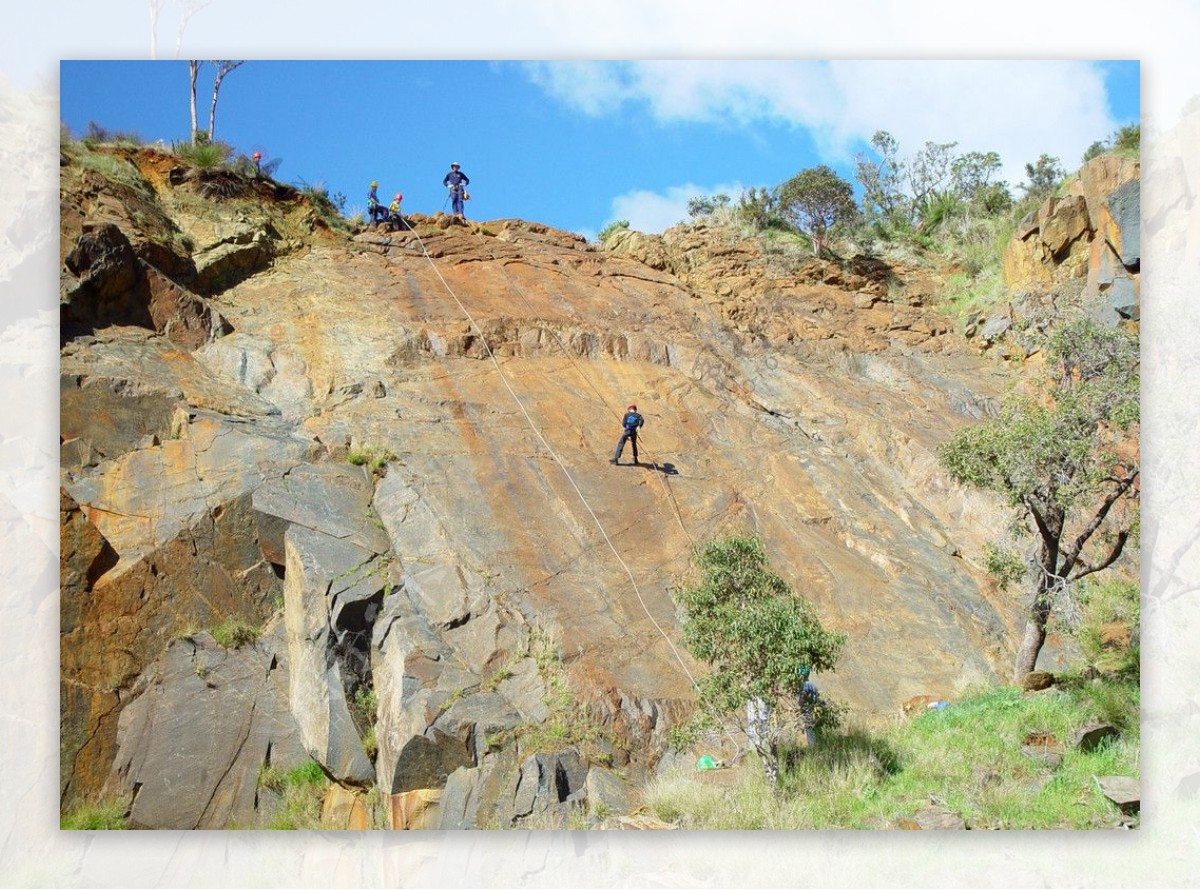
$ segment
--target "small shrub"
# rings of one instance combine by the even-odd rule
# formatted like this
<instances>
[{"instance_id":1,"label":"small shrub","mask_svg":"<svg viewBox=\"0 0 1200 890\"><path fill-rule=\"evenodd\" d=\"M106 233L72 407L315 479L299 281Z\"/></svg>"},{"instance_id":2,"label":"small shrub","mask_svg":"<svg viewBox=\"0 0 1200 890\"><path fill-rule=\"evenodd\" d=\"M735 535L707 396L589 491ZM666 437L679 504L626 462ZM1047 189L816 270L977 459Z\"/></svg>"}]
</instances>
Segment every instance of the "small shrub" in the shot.
<instances>
[{"instance_id":1,"label":"small shrub","mask_svg":"<svg viewBox=\"0 0 1200 890\"><path fill-rule=\"evenodd\" d=\"M195 143L175 143L173 147L174 152L193 168L200 170L211 170L223 165L233 153L232 147L225 143L221 142L212 143L204 141Z\"/></svg>"},{"instance_id":2,"label":"small shrub","mask_svg":"<svg viewBox=\"0 0 1200 890\"><path fill-rule=\"evenodd\" d=\"M387 463L396 459L396 455L384 446L373 444L369 444L359 448L351 449L347 456L347 462L357 466L368 466L375 471L381 470Z\"/></svg>"},{"instance_id":3,"label":"small shrub","mask_svg":"<svg viewBox=\"0 0 1200 890\"><path fill-rule=\"evenodd\" d=\"M261 628L248 622L240 617L232 616L215 626L212 630L212 634L217 643L225 649L237 648L255 641L261 634Z\"/></svg>"},{"instance_id":4,"label":"small shrub","mask_svg":"<svg viewBox=\"0 0 1200 890\"><path fill-rule=\"evenodd\" d=\"M1018 553L986 542L983 549L984 555L984 565L987 572L1002 590L1006 590L1011 586L1019 582L1025 574L1025 562Z\"/></svg>"},{"instance_id":5,"label":"small shrub","mask_svg":"<svg viewBox=\"0 0 1200 890\"><path fill-rule=\"evenodd\" d=\"M1119 579L1103 579L1087 578L1080 585L1077 597L1078 622L1071 632L1078 642L1083 656L1088 666L1104 673L1137 677L1140 672L1140 589L1136 583Z\"/></svg>"},{"instance_id":6,"label":"small shrub","mask_svg":"<svg viewBox=\"0 0 1200 890\"><path fill-rule=\"evenodd\" d=\"M628 230L631 223L627 220L617 220L610 223L601 230L597 238L601 244L605 243L607 239L617 232L623 230Z\"/></svg>"}]
</instances>

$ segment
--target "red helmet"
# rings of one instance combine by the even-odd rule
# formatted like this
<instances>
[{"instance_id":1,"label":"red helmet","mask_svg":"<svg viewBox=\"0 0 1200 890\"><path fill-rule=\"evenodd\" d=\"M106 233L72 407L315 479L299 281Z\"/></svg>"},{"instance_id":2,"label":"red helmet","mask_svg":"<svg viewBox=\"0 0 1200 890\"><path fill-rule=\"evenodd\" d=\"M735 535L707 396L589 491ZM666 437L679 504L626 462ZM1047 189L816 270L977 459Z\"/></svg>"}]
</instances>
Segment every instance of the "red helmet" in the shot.
<instances>
[{"instance_id":1,"label":"red helmet","mask_svg":"<svg viewBox=\"0 0 1200 890\"><path fill-rule=\"evenodd\" d=\"M253 158L256 159L261 159L262 156L260 152L256 151L253 154Z\"/></svg>"},{"instance_id":2,"label":"red helmet","mask_svg":"<svg viewBox=\"0 0 1200 890\"><path fill-rule=\"evenodd\" d=\"M400 193L396 193L395 197L394 195L394 200L398 201L402 201L403 195Z\"/></svg>"},{"instance_id":3,"label":"red helmet","mask_svg":"<svg viewBox=\"0 0 1200 890\"><path fill-rule=\"evenodd\" d=\"M630 404L627 410L635 411L638 409L637 408L636 404Z\"/></svg>"}]
</instances>

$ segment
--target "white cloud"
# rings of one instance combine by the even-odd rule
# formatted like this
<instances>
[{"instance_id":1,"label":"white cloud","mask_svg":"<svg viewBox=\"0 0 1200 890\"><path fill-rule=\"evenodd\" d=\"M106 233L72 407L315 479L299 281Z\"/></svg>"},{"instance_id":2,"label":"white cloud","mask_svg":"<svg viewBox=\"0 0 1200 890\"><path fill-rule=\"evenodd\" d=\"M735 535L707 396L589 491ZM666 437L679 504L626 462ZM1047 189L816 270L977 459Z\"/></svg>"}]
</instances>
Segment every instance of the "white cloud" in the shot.
<instances>
[{"instance_id":1,"label":"white cloud","mask_svg":"<svg viewBox=\"0 0 1200 890\"><path fill-rule=\"evenodd\" d=\"M744 189L740 183L735 182L709 186L700 186L693 183L671 186L664 191L632 190L612 199L612 213L608 221L627 219L632 229L649 233L658 233L688 218L687 205L693 197L727 194L734 202Z\"/></svg>"},{"instance_id":2,"label":"white cloud","mask_svg":"<svg viewBox=\"0 0 1200 890\"><path fill-rule=\"evenodd\" d=\"M894 134L904 153L918 150L926 141L959 143L959 150L998 151L1004 163L1004 175L1013 184L1023 178L1023 165L1044 152L1059 157L1068 169L1074 168L1086 146L1109 135L1117 127L1108 109L1101 67L1086 61L637 61L629 62L538 62L525 65L529 77L549 94L588 115L616 114L625 103L642 103L659 122L697 121L737 127L763 121L808 129L824 161L845 162L881 128Z\"/></svg>"}]
</instances>

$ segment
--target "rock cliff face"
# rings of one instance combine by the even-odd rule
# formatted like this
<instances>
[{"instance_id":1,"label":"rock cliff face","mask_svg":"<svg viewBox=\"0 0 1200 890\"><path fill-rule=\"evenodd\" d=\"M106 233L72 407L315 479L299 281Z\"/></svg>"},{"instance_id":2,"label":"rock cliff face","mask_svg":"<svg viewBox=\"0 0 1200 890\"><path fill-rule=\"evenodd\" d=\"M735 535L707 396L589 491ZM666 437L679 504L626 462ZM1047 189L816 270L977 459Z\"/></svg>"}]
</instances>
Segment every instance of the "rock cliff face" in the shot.
<instances>
[{"instance_id":1,"label":"rock cliff face","mask_svg":"<svg viewBox=\"0 0 1200 890\"><path fill-rule=\"evenodd\" d=\"M1110 155L1097 157L1084 164L1060 196L1052 197L1022 221L1003 255L1004 278L1010 289L1045 291L1066 285L1080 291L1099 313L1111 321L1138 320L1140 313L1140 162L1129 158Z\"/></svg>"},{"instance_id":2,"label":"rock cliff face","mask_svg":"<svg viewBox=\"0 0 1200 890\"><path fill-rule=\"evenodd\" d=\"M130 794L137 823L150 827L252 825L271 798L249 791L255 766L314 758L343 795L326 808L352 814L365 788L378 786L396 827L517 824L536 815L558 821L591 789L627 793L587 752L520 741L547 718L555 682L606 735L605 764L654 765L668 729L692 707L678 620L670 592L688 567L690 545L736 530L762 534L777 570L849 641L843 663L822 689L863 712L888 712L910 696L992 678L1009 659L1017 604L993 591L969 559L1003 518L985 502L952 489L936 468L935 449L961 423L982 416L1008 379L963 344L926 300L936 285L913 271L859 258L844 268L816 260L797 268L721 232L685 227L657 237L632 234L602 250L570 234L514 219L455 226L449 219L413 217L414 231L348 237L329 232L299 195L261 182L222 198L157 154L120 155L133 185L114 186L71 163L63 168L62 542L62 799L115 790ZM608 464L624 406L635 401L646 418L640 467ZM260 624L275 616L274 631L256 643L225 651L203 632L233 617ZM165 770L197 798L174 809L163 801ZM551 678L533 643L549 639L562 665ZM638 583L636 590L603 538L606 534Z\"/></svg>"}]
</instances>

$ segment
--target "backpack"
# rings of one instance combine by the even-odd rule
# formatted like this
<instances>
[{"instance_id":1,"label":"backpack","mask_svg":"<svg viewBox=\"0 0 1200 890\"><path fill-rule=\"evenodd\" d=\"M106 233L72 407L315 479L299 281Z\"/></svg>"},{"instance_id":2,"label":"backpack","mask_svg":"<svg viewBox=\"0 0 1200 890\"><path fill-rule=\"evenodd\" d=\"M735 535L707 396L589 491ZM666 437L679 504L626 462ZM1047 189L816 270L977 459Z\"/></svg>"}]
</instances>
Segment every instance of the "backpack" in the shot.
<instances>
[{"instance_id":1,"label":"backpack","mask_svg":"<svg viewBox=\"0 0 1200 890\"><path fill-rule=\"evenodd\" d=\"M623 421L624 427L627 432L634 433L636 432L642 421L641 415L635 412L627 412L624 417Z\"/></svg>"}]
</instances>

